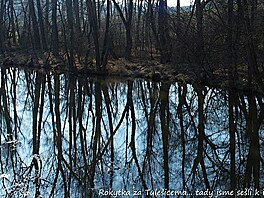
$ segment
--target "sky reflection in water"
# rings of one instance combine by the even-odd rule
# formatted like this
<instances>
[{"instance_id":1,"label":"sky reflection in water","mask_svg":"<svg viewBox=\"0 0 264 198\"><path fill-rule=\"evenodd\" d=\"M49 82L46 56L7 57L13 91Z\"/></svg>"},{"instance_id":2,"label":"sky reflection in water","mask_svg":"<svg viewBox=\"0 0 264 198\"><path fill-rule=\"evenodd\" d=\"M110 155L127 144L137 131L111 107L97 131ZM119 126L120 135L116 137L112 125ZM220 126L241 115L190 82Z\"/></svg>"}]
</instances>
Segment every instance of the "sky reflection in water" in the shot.
<instances>
[{"instance_id":1,"label":"sky reflection in water","mask_svg":"<svg viewBox=\"0 0 264 198\"><path fill-rule=\"evenodd\" d=\"M263 119L264 115L263 98L259 96L249 95L226 91L214 88L207 88L201 85L188 85L184 82L170 83L158 83L142 80L115 80L97 79L89 77L75 77L70 74L59 74L48 75L43 71L29 71L12 68L5 69L1 68L0 122L1 142L1 152L0 195L18 197L22 195L50 197L103 197L107 195L123 197L137 193L139 197L187 196L208 195L214 196L224 193L240 193L241 197L250 191L241 191L248 187L261 190L263 186L262 152L263 148Z\"/></svg>"}]
</instances>

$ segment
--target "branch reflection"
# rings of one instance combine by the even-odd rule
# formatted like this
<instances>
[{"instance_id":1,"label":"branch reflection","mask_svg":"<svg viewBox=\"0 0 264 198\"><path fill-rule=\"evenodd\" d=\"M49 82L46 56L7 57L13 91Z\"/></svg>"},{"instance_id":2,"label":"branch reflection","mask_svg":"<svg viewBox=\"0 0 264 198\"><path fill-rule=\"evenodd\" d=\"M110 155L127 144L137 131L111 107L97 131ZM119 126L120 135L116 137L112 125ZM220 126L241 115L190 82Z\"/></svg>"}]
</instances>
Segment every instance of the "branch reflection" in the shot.
<instances>
[{"instance_id":1,"label":"branch reflection","mask_svg":"<svg viewBox=\"0 0 264 198\"><path fill-rule=\"evenodd\" d=\"M228 91L215 88L210 88L197 84L189 85L184 82L170 83L162 83L140 80L124 80L117 81L88 77L75 77L70 74L50 74L43 70L35 71L28 71L15 68L1 69L0 116L0 129L1 157L0 163L1 175L0 194L13 197L26 196L33 197L92 197L118 195L123 196L129 192L131 197L135 193L142 197L154 197L161 193L163 197L169 197L171 192L178 196L187 197L207 190L216 194L218 190L233 190L249 188L262 189L264 183L262 166L264 103L263 97L251 94L243 95L232 90Z\"/></svg>"}]
</instances>

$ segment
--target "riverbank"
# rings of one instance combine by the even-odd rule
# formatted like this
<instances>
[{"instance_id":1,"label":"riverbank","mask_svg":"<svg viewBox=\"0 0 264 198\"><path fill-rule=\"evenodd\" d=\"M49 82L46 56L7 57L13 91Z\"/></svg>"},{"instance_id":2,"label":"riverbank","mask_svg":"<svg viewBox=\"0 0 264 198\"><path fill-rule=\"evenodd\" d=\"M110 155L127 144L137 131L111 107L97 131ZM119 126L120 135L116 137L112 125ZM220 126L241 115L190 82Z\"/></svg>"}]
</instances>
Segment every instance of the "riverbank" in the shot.
<instances>
[{"instance_id":1,"label":"riverbank","mask_svg":"<svg viewBox=\"0 0 264 198\"><path fill-rule=\"evenodd\" d=\"M67 62L62 58L53 57L52 54L45 53L41 55L28 55L24 53L14 53L4 57L0 57L0 65L7 67L18 67L36 69L34 70L40 69L45 72L58 73L70 72L76 75L95 75L111 77L142 78L151 80L157 82L161 81L164 82L174 82L179 81L185 83L197 83L211 87L216 87L224 89L230 89L251 93L257 93L263 95L264 91L257 82L253 82L253 86L249 88L247 78L247 65L239 65L237 72L237 78L231 88L228 79L228 69L219 67L210 68L210 73L201 66L189 63L181 64L162 64L157 60L134 58L130 61L123 58L108 61L105 71L97 71L95 65L95 60L89 60L86 64L76 61L74 69L69 69Z\"/></svg>"}]
</instances>

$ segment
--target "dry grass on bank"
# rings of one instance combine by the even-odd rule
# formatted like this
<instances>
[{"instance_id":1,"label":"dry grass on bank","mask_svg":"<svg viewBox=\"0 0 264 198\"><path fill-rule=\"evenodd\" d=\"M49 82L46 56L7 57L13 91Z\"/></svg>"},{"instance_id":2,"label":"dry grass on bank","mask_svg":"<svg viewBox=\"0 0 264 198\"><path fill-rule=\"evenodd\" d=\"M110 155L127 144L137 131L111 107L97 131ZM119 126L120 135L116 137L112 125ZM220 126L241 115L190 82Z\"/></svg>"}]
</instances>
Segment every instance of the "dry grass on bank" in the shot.
<instances>
[{"instance_id":1,"label":"dry grass on bank","mask_svg":"<svg viewBox=\"0 0 264 198\"><path fill-rule=\"evenodd\" d=\"M133 61L129 61L123 58L120 58L116 60L109 60L106 66L106 71L102 72L97 72L95 65L95 60L90 60L88 64L85 65L77 61L75 63L75 70L71 71L64 60L65 57L58 58L51 53L44 53L39 55L20 53L14 53L4 58L0 56L0 64L10 66L17 66L37 69L39 68L61 73L66 72L73 72L77 75L81 74L84 75L104 75L109 76L139 78L149 79L155 81L164 81L173 82L180 81L186 83L191 83L196 82L204 84L208 86L214 86L222 88L228 88L229 85L228 80L228 69L225 69L218 66L220 68L215 67L213 73L209 77L203 70L203 68L193 64L160 64L158 60L150 60L134 59ZM235 83L235 88L245 90L252 89L247 87L247 65L240 65L238 68L238 73L237 80ZM253 81L254 85L254 91L263 93L263 89L259 87L257 83ZM263 79L263 71L261 71L262 75L262 81Z\"/></svg>"}]
</instances>

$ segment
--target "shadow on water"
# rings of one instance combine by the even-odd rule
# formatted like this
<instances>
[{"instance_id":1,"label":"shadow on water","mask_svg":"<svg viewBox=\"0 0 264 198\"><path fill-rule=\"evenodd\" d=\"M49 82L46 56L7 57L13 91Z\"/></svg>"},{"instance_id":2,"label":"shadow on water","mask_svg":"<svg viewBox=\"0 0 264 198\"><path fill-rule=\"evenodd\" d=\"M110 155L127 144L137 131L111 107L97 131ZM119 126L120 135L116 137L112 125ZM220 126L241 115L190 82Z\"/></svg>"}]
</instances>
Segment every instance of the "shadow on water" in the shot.
<instances>
[{"instance_id":1,"label":"shadow on water","mask_svg":"<svg viewBox=\"0 0 264 198\"><path fill-rule=\"evenodd\" d=\"M249 95L213 88L208 88L198 84L190 85L180 82L171 84L137 80L116 81L86 77L75 77L69 74L59 74L48 75L43 71L29 71L12 68L5 69L1 68L0 113L0 142L1 146L0 175L0 194L9 197L27 196L32 197L121 197L138 195L138 197L192 197L207 195L214 197L221 195L263 195L264 178L262 152L263 154L263 135L264 101L261 96Z\"/></svg>"}]
</instances>

